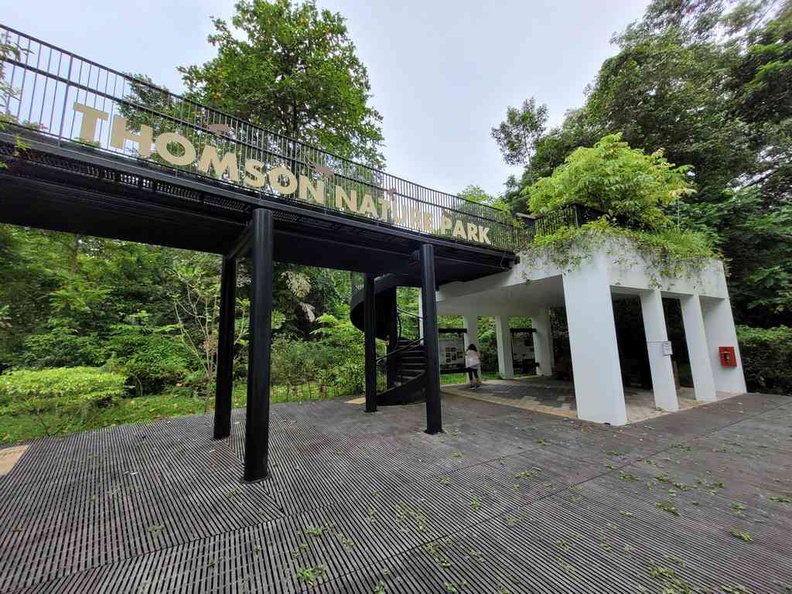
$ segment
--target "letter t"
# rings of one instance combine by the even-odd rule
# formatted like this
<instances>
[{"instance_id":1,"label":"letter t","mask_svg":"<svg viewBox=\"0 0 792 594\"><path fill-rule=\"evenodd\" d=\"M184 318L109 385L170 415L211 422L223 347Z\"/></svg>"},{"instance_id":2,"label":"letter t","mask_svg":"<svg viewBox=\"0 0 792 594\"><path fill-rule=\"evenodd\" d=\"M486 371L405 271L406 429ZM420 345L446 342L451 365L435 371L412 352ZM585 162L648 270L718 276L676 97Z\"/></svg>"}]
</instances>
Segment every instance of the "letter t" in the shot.
<instances>
[{"instance_id":1,"label":"letter t","mask_svg":"<svg viewBox=\"0 0 792 594\"><path fill-rule=\"evenodd\" d=\"M99 120L106 121L110 117L107 113L76 102L75 101L73 108L76 111L82 113L82 118L79 139L85 142L95 142L96 127Z\"/></svg>"}]
</instances>

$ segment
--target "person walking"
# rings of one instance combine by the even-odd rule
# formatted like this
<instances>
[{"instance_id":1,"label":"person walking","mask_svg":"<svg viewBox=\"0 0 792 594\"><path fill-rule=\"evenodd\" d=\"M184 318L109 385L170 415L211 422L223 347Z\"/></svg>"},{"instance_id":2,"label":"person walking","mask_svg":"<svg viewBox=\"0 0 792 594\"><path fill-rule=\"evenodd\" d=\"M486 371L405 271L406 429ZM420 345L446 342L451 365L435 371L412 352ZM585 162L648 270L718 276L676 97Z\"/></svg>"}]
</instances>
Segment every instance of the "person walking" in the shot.
<instances>
[{"instance_id":1,"label":"person walking","mask_svg":"<svg viewBox=\"0 0 792 594\"><path fill-rule=\"evenodd\" d=\"M475 389L481 386L482 384L479 374L481 365L478 351L475 345L470 344L465 354L465 366L470 382L470 388Z\"/></svg>"}]
</instances>

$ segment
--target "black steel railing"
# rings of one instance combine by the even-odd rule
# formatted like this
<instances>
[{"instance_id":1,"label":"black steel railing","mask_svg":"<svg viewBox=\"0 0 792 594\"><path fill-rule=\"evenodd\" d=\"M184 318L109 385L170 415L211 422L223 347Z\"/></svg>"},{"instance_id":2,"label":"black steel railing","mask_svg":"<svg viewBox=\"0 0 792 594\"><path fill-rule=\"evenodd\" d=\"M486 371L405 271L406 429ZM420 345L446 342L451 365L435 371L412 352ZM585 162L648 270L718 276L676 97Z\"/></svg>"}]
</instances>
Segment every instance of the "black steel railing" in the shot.
<instances>
[{"instance_id":1,"label":"black steel railing","mask_svg":"<svg viewBox=\"0 0 792 594\"><path fill-rule=\"evenodd\" d=\"M534 237L550 235L565 227L578 227L590 222L599 219L607 213L592 208L577 204L573 204L562 208L555 212L537 217L532 219L529 218L523 219L525 230L524 236L527 241L532 241Z\"/></svg>"},{"instance_id":2,"label":"black steel railing","mask_svg":"<svg viewBox=\"0 0 792 594\"><path fill-rule=\"evenodd\" d=\"M410 339L418 339L421 333L421 326L423 322L423 317L415 313L413 313L397 307L397 313L396 317L397 321L397 330L399 338Z\"/></svg>"},{"instance_id":3,"label":"black steel railing","mask_svg":"<svg viewBox=\"0 0 792 594\"><path fill-rule=\"evenodd\" d=\"M3 83L6 89L0 109L11 123L27 133L49 138L61 145L89 145L96 150L145 161L170 169L176 176L185 173L211 178L194 160L180 166L167 161L159 154L130 140L112 143L115 117L126 118L129 130L139 132L142 126L149 126L155 138L166 132L176 133L198 147L214 147L221 156L230 152L237 156L238 172L212 181L226 183L263 200L297 200L275 191L270 180L258 188L246 187L238 181L246 179L244 164L252 159L262 164L264 172L279 166L287 167L297 178L302 174L313 183L326 179L331 192L338 185L347 195L370 196L380 212L355 212L339 207L330 195L321 206L302 200L300 206L338 212L346 216L369 219L379 225L389 225L462 243L478 243L468 229L488 228L489 246L513 252L521 242L523 228L509 213L422 186L287 137L158 87L152 83L109 68L0 24L0 40L14 49L3 56ZM75 103L100 112L93 139L80 139L83 116L75 110ZM447 225L447 220L463 222L462 234Z\"/></svg>"}]
</instances>

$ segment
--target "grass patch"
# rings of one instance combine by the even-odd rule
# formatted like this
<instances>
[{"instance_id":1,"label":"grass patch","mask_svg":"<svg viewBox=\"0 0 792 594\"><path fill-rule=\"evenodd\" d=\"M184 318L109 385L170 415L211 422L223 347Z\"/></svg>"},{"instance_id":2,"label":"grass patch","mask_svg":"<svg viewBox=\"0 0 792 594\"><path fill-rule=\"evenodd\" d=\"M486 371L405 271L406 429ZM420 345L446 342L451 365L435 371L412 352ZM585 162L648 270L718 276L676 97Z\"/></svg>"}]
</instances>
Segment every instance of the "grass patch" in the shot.
<instances>
[{"instance_id":1,"label":"grass patch","mask_svg":"<svg viewBox=\"0 0 792 594\"><path fill-rule=\"evenodd\" d=\"M119 399L112 405L92 409L84 415L71 415L66 411L52 410L40 414L24 413L0 415L0 443L5 444L20 442L53 435L61 435L118 425L148 422L185 415L211 413L214 406L213 398L204 398L177 392L168 394ZM320 391L317 384L288 387L284 385L271 386L271 403L317 400L335 397L334 393ZM235 385L233 393L232 406L238 408L246 406L246 385Z\"/></svg>"},{"instance_id":2,"label":"grass patch","mask_svg":"<svg viewBox=\"0 0 792 594\"><path fill-rule=\"evenodd\" d=\"M441 384L447 385L452 384L457 384L468 383L469 379L467 373L450 373L448 374L441 374ZM478 373L483 382L484 381L496 379L500 379L498 373L486 371Z\"/></svg>"}]
</instances>

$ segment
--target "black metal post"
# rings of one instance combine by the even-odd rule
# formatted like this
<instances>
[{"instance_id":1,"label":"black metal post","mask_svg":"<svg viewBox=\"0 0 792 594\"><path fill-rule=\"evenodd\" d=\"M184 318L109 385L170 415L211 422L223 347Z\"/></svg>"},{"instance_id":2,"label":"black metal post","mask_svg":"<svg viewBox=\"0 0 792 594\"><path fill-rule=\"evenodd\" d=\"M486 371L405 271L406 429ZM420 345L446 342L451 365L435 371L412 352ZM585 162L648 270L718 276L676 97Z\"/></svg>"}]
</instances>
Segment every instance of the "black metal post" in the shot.
<instances>
[{"instance_id":1,"label":"black metal post","mask_svg":"<svg viewBox=\"0 0 792 594\"><path fill-rule=\"evenodd\" d=\"M230 436L232 403L235 327L236 281L237 263L235 257L223 257L221 276L219 327L217 365L214 431L214 439L220 439Z\"/></svg>"},{"instance_id":2,"label":"black metal post","mask_svg":"<svg viewBox=\"0 0 792 594\"><path fill-rule=\"evenodd\" d=\"M376 321L375 298L375 275L368 272L365 276L364 291L364 325L365 347L365 412L376 412L377 408L376 395Z\"/></svg>"},{"instance_id":3,"label":"black metal post","mask_svg":"<svg viewBox=\"0 0 792 594\"><path fill-rule=\"evenodd\" d=\"M423 244L420 249L420 258L422 274L422 289L421 294L422 304L424 347L426 359L426 391L427 433L434 434L442 431L442 419L440 385L439 352L437 318L434 246L430 244Z\"/></svg>"},{"instance_id":4,"label":"black metal post","mask_svg":"<svg viewBox=\"0 0 792 594\"><path fill-rule=\"evenodd\" d=\"M248 481L260 480L267 475L269 422L271 320L273 301L273 220L271 211L263 209L255 209L252 218L251 265L252 276L251 285L250 326L245 459L244 479Z\"/></svg>"},{"instance_id":5,"label":"black metal post","mask_svg":"<svg viewBox=\"0 0 792 594\"><path fill-rule=\"evenodd\" d=\"M397 361L398 355L391 355L398 347L399 333L398 313L397 290L395 287L385 293L380 300L381 306L385 308L384 314L387 324L388 344L387 351L390 356L387 359L387 387L392 389L396 384L398 370ZM380 316L384 315L381 311Z\"/></svg>"}]
</instances>

